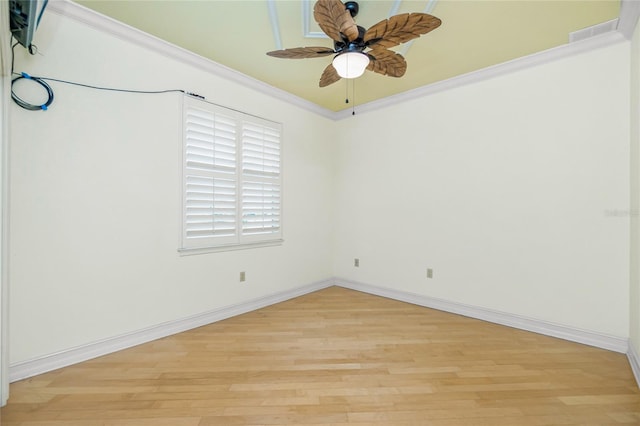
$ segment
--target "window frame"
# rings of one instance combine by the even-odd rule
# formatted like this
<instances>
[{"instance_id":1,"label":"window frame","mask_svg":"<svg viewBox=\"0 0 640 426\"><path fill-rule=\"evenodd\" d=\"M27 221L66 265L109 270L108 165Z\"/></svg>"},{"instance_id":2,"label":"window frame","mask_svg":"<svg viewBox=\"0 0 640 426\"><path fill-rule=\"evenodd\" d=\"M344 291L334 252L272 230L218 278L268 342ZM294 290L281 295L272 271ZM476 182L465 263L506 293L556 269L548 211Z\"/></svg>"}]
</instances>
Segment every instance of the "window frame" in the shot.
<instances>
[{"instance_id":1,"label":"window frame","mask_svg":"<svg viewBox=\"0 0 640 426\"><path fill-rule=\"evenodd\" d=\"M283 244L283 203L282 124L277 122L228 108L184 94L182 107L181 158L181 203L179 252L184 255L235 250L279 245ZM225 234L227 228L223 227L220 236L215 235L218 229L216 224L225 222L214 218L219 196L217 182L232 181L235 189L234 198L234 232L230 235ZM206 219L208 228L203 230L201 236L195 236L194 225L193 186L198 178L207 200L198 202L208 203L207 207L194 207L209 210L213 217ZM227 121L235 122L235 132L224 130L223 164L217 171L216 148L220 146L217 141L218 116L230 130ZM205 139L194 139L193 132L202 134L210 140L203 142L209 152L205 157L206 166L198 167L195 151L199 149L196 145ZM201 123L194 124L194 116L196 120L201 117L211 118L206 124L212 124L210 135L194 130L194 126L198 127ZM247 234L246 218L248 210L258 218L252 232ZM235 165L233 172L228 155L230 134L233 134ZM226 208L217 206L217 210L225 210L228 218L230 192L225 192L222 198ZM254 185L254 197L248 196L247 186L252 181ZM263 129L262 136L256 130ZM249 205L255 206L251 211ZM263 151L255 150L256 146Z\"/></svg>"}]
</instances>

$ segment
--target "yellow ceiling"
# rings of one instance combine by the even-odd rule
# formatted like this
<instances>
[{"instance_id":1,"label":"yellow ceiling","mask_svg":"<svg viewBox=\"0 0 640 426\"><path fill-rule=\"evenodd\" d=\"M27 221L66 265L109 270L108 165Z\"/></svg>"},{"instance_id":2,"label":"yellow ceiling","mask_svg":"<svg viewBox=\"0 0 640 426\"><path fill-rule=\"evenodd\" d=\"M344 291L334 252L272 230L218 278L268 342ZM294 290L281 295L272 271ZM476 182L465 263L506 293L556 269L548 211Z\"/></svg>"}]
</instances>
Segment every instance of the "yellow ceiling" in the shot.
<instances>
[{"instance_id":1,"label":"yellow ceiling","mask_svg":"<svg viewBox=\"0 0 640 426\"><path fill-rule=\"evenodd\" d=\"M620 0L437 0L427 1L359 0L360 11L356 18L358 25L367 28L393 14L409 12L424 12L429 6L430 13L443 21L442 26L412 42L393 49L405 55L408 65L407 73L399 79L368 72L347 84L344 79L328 87L318 88L321 73L331 60L331 56L311 59L280 59L267 56L265 52L282 48L309 46L334 47L328 38L305 38L303 21L309 19L309 33L321 32L311 15L302 13L305 8L312 11L314 2L303 0L130 0L126 1L78 0L80 4L252 77L284 90L333 111L349 108L344 102L347 89L351 92L355 83L355 102L362 104L568 43L569 33L617 18L620 6ZM277 46L274 31L280 36L282 47ZM271 16L270 7L276 12Z\"/></svg>"}]
</instances>

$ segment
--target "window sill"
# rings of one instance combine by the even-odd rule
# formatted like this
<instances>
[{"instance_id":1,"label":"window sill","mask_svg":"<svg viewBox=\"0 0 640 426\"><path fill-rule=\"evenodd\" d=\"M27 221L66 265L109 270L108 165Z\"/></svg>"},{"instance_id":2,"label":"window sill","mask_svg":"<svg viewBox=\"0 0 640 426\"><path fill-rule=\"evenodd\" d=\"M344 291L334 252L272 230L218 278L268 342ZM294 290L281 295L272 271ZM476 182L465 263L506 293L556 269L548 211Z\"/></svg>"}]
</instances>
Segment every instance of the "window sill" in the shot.
<instances>
[{"instance_id":1,"label":"window sill","mask_svg":"<svg viewBox=\"0 0 640 426\"><path fill-rule=\"evenodd\" d=\"M285 240L281 239L276 240L264 241L252 243L226 245L211 247L187 248L179 248L178 251L181 256L185 256L202 254L222 252L241 250L265 247L281 246Z\"/></svg>"}]
</instances>

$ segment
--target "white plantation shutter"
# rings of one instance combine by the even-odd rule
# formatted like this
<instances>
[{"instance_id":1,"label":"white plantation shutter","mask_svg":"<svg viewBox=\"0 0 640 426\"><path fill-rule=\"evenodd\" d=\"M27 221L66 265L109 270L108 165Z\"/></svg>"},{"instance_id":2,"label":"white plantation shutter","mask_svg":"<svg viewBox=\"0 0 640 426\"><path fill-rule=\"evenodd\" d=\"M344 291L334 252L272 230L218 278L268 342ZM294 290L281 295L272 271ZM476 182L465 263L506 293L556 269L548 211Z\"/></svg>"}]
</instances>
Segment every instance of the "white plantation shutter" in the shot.
<instances>
[{"instance_id":1,"label":"white plantation shutter","mask_svg":"<svg viewBox=\"0 0 640 426\"><path fill-rule=\"evenodd\" d=\"M279 184L266 183L249 181L244 181L242 189L242 235L270 234L278 231L280 227L280 188Z\"/></svg>"},{"instance_id":2,"label":"white plantation shutter","mask_svg":"<svg viewBox=\"0 0 640 426\"><path fill-rule=\"evenodd\" d=\"M280 178L280 127L274 123L254 120L252 121L244 121L242 127L242 178L241 200L242 222L241 233L243 237L263 235L267 237L271 234L279 232L280 224L281 189Z\"/></svg>"},{"instance_id":3,"label":"white plantation shutter","mask_svg":"<svg viewBox=\"0 0 640 426\"><path fill-rule=\"evenodd\" d=\"M222 243L227 244L235 241L237 234L237 187L236 183L237 165L236 138L238 119L229 114L208 108L206 109L198 104L186 103L184 112L185 116L184 171L184 203L183 246L192 247L203 247Z\"/></svg>"},{"instance_id":4,"label":"white plantation shutter","mask_svg":"<svg viewBox=\"0 0 640 426\"><path fill-rule=\"evenodd\" d=\"M192 249L227 246L235 246L281 240L281 154L280 149L281 125L230 110L185 96L184 109L183 195L182 249Z\"/></svg>"},{"instance_id":5,"label":"white plantation shutter","mask_svg":"<svg viewBox=\"0 0 640 426\"><path fill-rule=\"evenodd\" d=\"M274 123L266 124L261 124L243 121L242 138L242 147L243 151L242 158L243 174L275 178L279 178L280 168L280 130Z\"/></svg>"},{"instance_id":6,"label":"white plantation shutter","mask_svg":"<svg viewBox=\"0 0 640 426\"><path fill-rule=\"evenodd\" d=\"M234 236L236 232L236 189L234 180L219 179L210 177L186 175L186 218L185 229L187 238L205 238L219 236Z\"/></svg>"},{"instance_id":7,"label":"white plantation shutter","mask_svg":"<svg viewBox=\"0 0 640 426\"><path fill-rule=\"evenodd\" d=\"M186 110L186 166L190 169L197 169L206 171L232 174L236 172L236 134L237 120L232 117L191 107Z\"/></svg>"}]
</instances>

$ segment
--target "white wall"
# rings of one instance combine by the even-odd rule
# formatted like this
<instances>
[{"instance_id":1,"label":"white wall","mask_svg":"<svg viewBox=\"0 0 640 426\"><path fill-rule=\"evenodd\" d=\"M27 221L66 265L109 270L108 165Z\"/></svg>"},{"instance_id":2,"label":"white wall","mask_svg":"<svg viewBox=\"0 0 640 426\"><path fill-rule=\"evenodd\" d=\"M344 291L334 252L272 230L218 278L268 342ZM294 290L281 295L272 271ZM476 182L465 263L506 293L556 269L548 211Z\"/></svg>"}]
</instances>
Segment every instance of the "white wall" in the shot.
<instances>
[{"instance_id":1,"label":"white wall","mask_svg":"<svg viewBox=\"0 0 640 426\"><path fill-rule=\"evenodd\" d=\"M215 103L280 122L284 124L284 245L275 247L181 257L177 252L180 220L181 152L180 94L148 95L103 92L51 82L56 98L48 112L31 112L12 106L10 207L12 216L10 274L11 306L11 363L17 363L170 321L308 284L331 277L331 233L333 140L328 120L235 83L211 75L50 12L39 28L36 41L40 54L30 57L17 48L16 70L40 75L105 86L149 90L178 88L199 93ZM246 271L247 282L239 284L239 271Z\"/></svg>"},{"instance_id":2,"label":"white wall","mask_svg":"<svg viewBox=\"0 0 640 426\"><path fill-rule=\"evenodd\" d=\"M174 61L55 14L48 14L37 34L41 55L30 57L19 49L15 66L28 73L103 85L141 89L181 88L199 93L217 103L284 123L284 201L285 245L278 247L182 257L177 254L180 205L180 125L179 94L137 95L94 91L52 82L57 98L49 112L28 112L12 106L10 207L11 362L17 363L151 326L336 276L625 338L629 335L629 46L623 43L334 123L253 90ZM247 271L247 284L238 284L238 271ZM434 268L434 280L425 279L426 267ZM353 268L353 257L361 258L361 268Z\"/></svg>"},{"instance_id":3,"label":"white wall","mask_svg":"<svg viewBox=\"0 0 640 426\"><path fill-rule=\"evenodd\" d=\"M343 136L337 150L336 241L333 267L337 277L523 316L622 338L628 337L629 255L629 144L628 43L621 43L370 113L359 114L338 124ZM426 268L434 268L434 279L426 279ZM360 258L360 268L352 266L355 257Z\"/></svg>"}]
</instances>

